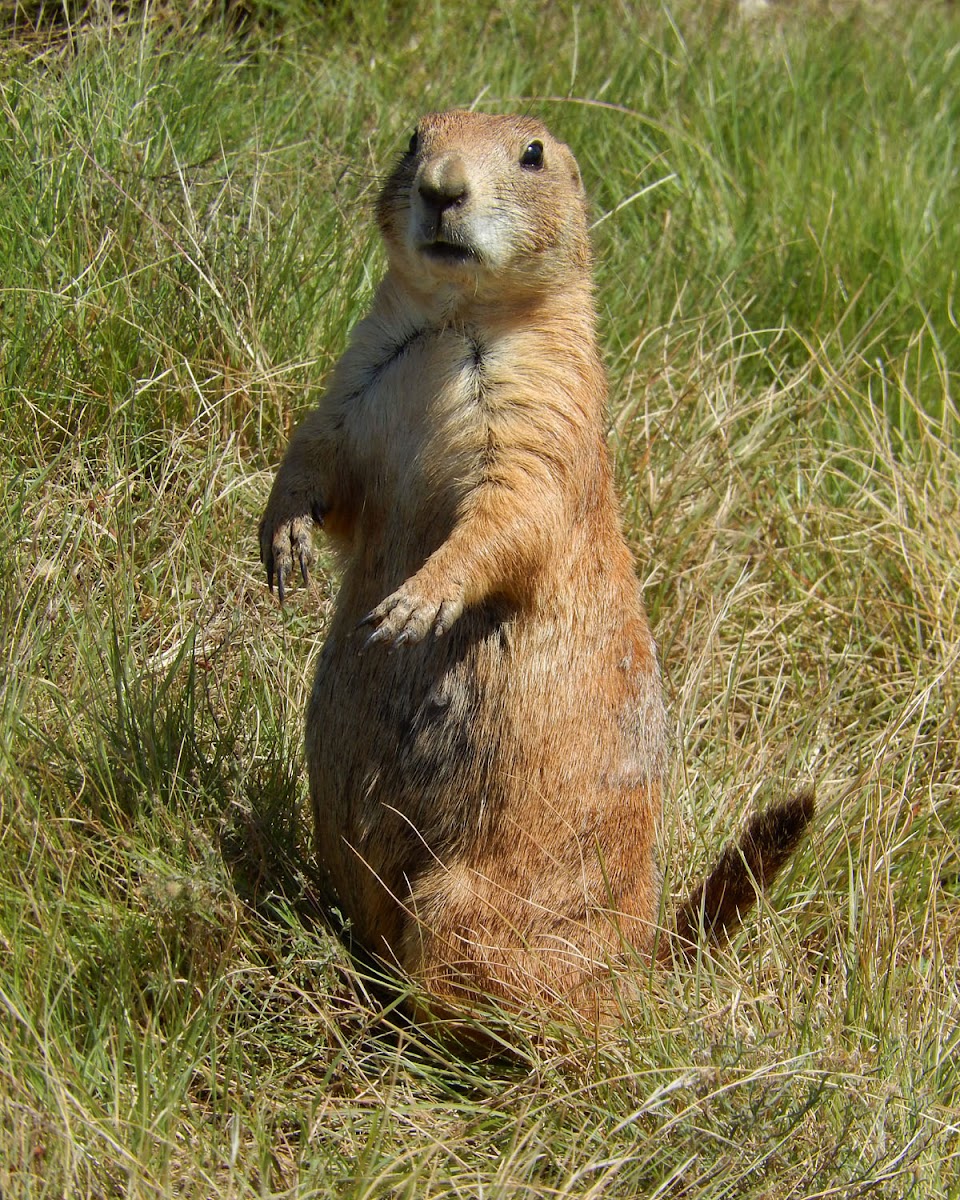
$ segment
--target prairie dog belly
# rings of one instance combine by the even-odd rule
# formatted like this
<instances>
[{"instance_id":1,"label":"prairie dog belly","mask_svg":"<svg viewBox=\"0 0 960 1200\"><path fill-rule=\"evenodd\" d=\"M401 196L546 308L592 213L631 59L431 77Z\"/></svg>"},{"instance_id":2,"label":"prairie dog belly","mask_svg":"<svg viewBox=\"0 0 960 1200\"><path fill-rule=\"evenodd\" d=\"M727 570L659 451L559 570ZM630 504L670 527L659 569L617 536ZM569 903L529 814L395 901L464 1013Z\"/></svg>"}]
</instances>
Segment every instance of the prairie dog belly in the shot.
<instances>
[{"instance_id":1,"label":"prairie dog belly","mask_svg":"<svg viewBox=\"0 0 960 1200\"><path fill-rule=\"evenodd\" d=\"M399 934L399 916L423 875L460 864L477 865L526 845L526 857L576 864L585 854L596 859L596 825L607 809L617 812L628 858L652 835L665 726L654 647L645 626L621 612L606 631L564 610L517 613L491 602L465 614L446 638L426 640L403 655L358 654L358 634L339 615L318 662L307 722L307 739L318 858L331 891L362 942L378 953Z\"/></svg>"}]
</instances>

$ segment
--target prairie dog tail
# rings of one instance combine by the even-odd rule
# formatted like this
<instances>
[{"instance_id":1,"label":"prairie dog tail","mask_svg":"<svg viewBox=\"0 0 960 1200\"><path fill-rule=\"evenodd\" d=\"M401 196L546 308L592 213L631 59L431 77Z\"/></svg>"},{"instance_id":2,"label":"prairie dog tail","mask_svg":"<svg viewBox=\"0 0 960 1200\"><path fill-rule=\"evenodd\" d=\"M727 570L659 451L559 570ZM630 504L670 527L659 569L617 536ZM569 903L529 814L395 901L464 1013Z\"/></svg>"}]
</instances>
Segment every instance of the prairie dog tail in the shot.
<instances>
[{"instance_id":1,"label":"prairie dog tail","mask_svg":"<svg viewBox=\"0 0 960 1200\"><path fill-rule=\"evenodd\" d=\"M768 887L795 850L814 814L815 806L813 789L807 789L750 817L740 837L725 848L711 872L678 909L674 934L661 943L668 958L672 948L688 956L694 954L701 936L715 943L731 932L754 903L758 894Z\"/></svg>"}]
</instances>

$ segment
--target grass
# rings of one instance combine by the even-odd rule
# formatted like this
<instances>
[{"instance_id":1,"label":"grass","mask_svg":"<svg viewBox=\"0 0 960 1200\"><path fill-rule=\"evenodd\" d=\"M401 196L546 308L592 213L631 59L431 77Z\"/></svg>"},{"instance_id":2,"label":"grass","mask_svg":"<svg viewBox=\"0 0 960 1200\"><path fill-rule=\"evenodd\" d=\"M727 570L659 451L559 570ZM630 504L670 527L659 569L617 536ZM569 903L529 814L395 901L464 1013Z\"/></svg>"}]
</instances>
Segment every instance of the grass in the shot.
<instances>
[{"instance_id":1,"label":"grass","mask_svg":"<svg viewBox=\"0 0 960 1200\"><path fill-rule=\"evenodd\" d=\"M6 579L0 602L0 1192L9 1197L679 1197L960 1196L960 691L960 452L957 307L960 20L951 6L787 5L744 25L729 4L614 7L310 5L279 2L230 10L173 4L116 14L101 2L70 23L42 5L16 7L0 43L0 535ZM419 110L469 103L537 112L575 147L593 203L602 334L612 382L611 434L628 530L660 644L676 730L661 853L669 893L681 895L751 805L814 779L820 810L812 837L771 898L730 946L678 973L646 972L623 1029L599 1042L511 1027L518 1053L503 1061L459 1061L405 1021L396 995L345 954L314 907L300 744L305 697L335 584L329 569L281 615L262 582L254 535L274 464L366 302L382 262L368 219L376 184Z\"/></svg>"}]
</instances>

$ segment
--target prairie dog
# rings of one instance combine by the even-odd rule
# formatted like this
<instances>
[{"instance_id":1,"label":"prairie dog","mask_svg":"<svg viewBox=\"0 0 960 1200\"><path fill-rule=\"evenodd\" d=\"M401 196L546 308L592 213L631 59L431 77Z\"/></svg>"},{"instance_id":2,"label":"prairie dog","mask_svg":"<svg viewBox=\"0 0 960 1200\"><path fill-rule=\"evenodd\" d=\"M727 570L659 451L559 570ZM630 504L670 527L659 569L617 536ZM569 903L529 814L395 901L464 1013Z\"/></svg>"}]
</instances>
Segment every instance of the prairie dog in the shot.
<instances>
[{"instance_id":1,"label":"prairie dog","mask_svg":"<svg viewBox=\"0 0 960 1200\"><path fill-rule=\"evenodd\" d=\"M312 565L311 528L320 524L336 549L343 577L307 712L306 747L318 858L326 888L365 948L414 976L441 1011L467 1007L486 996L512 1007L542 1010L559 1001L589 1014L602 1008L610 973L628 952L652 954L659 920L660 881L653 853L665 760L666 724L657 655L622 529L605 438L607 389L596 338L585 194L572 152L533 118L455 111L423 117L380 193L376 216L389 261L368 316L358 324L318 406L295 432L276 478L260 529L261 557L282 598L291 573ZM680 914L680 933L730 924L753 896L751 875L764 884L795 843L810 811L787 805L772 820L751 826L753 858L732 851Z\"/></svg>"}]
</instances>

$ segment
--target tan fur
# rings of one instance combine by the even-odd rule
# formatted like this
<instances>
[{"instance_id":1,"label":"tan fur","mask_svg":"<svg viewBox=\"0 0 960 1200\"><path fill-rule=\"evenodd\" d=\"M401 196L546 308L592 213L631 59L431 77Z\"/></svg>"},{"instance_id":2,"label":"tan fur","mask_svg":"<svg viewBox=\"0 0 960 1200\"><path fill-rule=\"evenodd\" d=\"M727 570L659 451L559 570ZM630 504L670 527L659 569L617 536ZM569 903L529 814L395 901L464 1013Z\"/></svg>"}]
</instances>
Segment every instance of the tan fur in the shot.
<instances>
[{"instance_id":1,"label":"tan fur","mask_svg":"<svg viewBox=\"0 0 960 1200\"><path fill-rule=\"evenodd\" d=\"M329 893L364 946L414 975L443 1006L488 996L511 1005L544 1007L556 999L592 1011L596 986L629 948L649 955L654 942L660 887L653 850L664 766L665 720L656 652L620 523L605 438L607 388L596 342L585 199L571 152L534 119L453 112L426 117L383 189L377 215L390 266L318 406L296 432L277 476L261 527L262 560L282 591L294 566L310 567L310 526L321 521L339 555L343 578L326 644L320 655L307 718L307 750L318 859Z\"/></svg>"}]
</instances>

